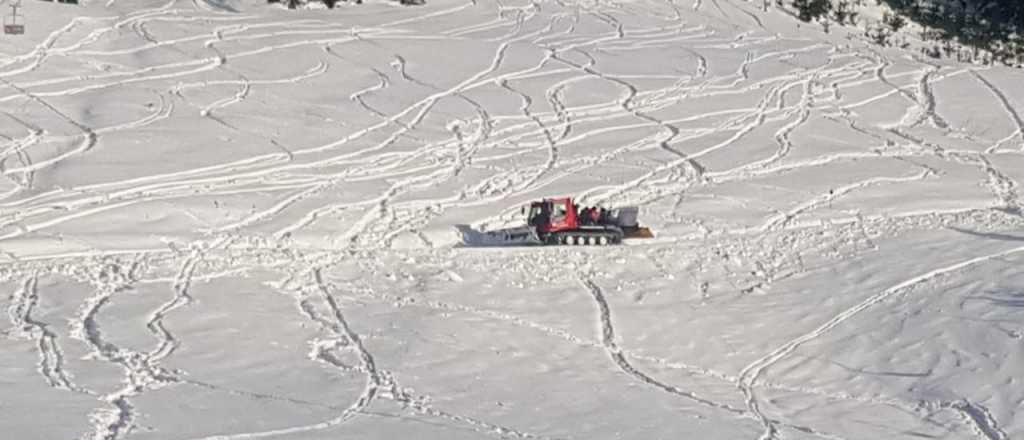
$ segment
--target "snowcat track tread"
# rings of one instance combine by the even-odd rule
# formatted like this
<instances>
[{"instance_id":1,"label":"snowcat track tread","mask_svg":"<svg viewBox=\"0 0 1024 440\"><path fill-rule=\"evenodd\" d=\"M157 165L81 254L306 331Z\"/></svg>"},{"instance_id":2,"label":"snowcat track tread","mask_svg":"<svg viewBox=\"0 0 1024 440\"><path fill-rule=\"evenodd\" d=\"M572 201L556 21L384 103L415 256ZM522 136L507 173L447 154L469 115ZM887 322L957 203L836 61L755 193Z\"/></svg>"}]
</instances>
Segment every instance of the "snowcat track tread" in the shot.
<instances>
[{"instance_id":1,"label":"snowcat track tread","mask_svg":"<svg viewBox=\"0 0 1024 440\"><path fill-rule=\"evenodd\" d=\"M571 246L597 246L617 244L621 243L623 237L619 234L608 232L597 232L577 231L575 232L566 232L553 234L545 242L550 245Z\"/></svg>"}]
</instances>

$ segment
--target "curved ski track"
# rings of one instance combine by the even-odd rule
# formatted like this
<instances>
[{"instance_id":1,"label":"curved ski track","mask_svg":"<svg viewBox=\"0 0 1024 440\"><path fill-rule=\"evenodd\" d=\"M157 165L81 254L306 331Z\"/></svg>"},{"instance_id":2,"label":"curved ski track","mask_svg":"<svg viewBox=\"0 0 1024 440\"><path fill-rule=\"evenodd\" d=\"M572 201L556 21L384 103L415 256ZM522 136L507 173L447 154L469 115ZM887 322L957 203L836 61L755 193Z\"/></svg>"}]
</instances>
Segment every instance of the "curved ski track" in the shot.
<instances>
[{"instance_id":1,"label":"curved ski track","mask_svg":"<svg viewBox=\"0 0 1024 440\"><path fill-rule=\"evenodd\" d=\"M958 274L1023 253L1024 248L1010 248L932 268L822 317L819 324L740 365L699 365L632 346L616 332L612 292L603 290L594 272L640 251L665 280L685 277L662 260L683 251L694 289L712 301L707 279L719 273L739 299L772 293L774 284L819 270L806 262L843 246L861 247L841 257L860 258L901 233L963 227L997 230L1024 227L1024 207L1011 166L1024 158L1024 122L1015 106L1023 98L981 69L941 66L842 40L794 36L774 27L779 11L735 0L653 1L447 1L359 16L357 26L310 13L240 13L212 0L169 1L152 8L128 7L110 0L103 10L59 24L35 44L0 63L0 281L10 284L7 338L31 340L37 354L33 368L48 387L97 401L82 439L130 439L149 415L135 405L138 396L166 387L193 386L238 397L331 410L334 416L315 423L244 432L199 435L204 440L267 438L334 429L383 407L496 438L545 439L559 436L447 410L437 397L419 393L375 357L377 328L348 304L382 304L490 321L584 350L603 352L624 379L729 419L755 420L762 440L782 438L784 430L835 440L844 434L785 413L760 395L771 390L828 402L879 405L929 421L934 411L950 411L973 435L989 440L1006 440L1016 434L973 394L959 400L921 401L902 395L831 391L789 382L771 368L869 311ZM319 330L304 361L365 380L359 395L326 404L297 396L241 390L188 378L188 372L167 367L190 338L164 321L173 314L197 313L191 288L197 282L249 277L256 272L282 276L270 286L293 299L300 318ZM578 249L511 250L509 255L451 248L443 232L455 218L486 228L510 222L519 203L570 190L584 203L641 204L645 221L664 227L656 240L606 251ZM526 281L539 274L564 287L581 287L597 313L598 334L592 338L492 302L485 305L418 296L440 283L420 267L443 267L453 292L463 280L453 269L506 270ZM79 164L116 161L132 136L173 152L177 134L197 134L183 142L231 152L209 158L181 149L185 168L163 167L107 175L71 186L57 183ZM946 167L967 166L989 201L952 210L937 196L910 212L897 205L837 210L831 206L950 180ZM734 201L715 190L773 188L780 181L896 162L905 169L810 183L787 202L752 199L739 202L757 217L735 223L686 204L695 200ZM155 342L139 351L115 345L103 331L106 307L141 284L169 285L169 296L144 316L138 329ZM972 133L944 102L946 80L965 75L985 88L1012 124L1012 133ZM63 331L40 311L47 281L71 279L93 288ZM89 362L105 363L120 371L119 381L103 388L78 384L65 353L68 343L80 343L91 352ZM731 388L733 396L703 394L644 372L638 360ZM138 214L156 206L177 206L196 223L150 235ZM363 276L414 280L400 289L330 281L333 269L357 263ZM90 228L107 221L139 237L139 247L90 236ZM112 119L95 117L91 103L112 99L131 111ZM859 145L851 146L820 135L824 121ZM899 110L883 119L867 109L882 102ZM575 273L550 275L568 260ZM228 202L252 207L221 212ZM59 243L34 252L34 242Z\"/></svg>"}]
</instances>

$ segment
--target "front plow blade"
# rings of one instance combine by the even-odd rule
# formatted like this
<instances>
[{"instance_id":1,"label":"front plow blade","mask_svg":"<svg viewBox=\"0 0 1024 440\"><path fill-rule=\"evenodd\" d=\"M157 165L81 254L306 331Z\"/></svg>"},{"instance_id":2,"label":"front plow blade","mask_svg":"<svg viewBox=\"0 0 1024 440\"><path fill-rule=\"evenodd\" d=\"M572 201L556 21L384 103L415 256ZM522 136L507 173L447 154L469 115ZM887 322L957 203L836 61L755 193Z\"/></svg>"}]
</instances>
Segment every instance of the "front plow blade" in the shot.
<instances>
[{"instance_id":1,"label":"front plow blade","mask_svg":"<svg viewBox=\"0 0 1024 440\"><path fill-rule=\"evenodd\" d=\"M647 238L654 238L654 234L649 228L645 227L638 227L636 228L624 229L623 232L624 233L623 238L629 239L636 238L646 239Z\"/></svg>"}]
</instances>

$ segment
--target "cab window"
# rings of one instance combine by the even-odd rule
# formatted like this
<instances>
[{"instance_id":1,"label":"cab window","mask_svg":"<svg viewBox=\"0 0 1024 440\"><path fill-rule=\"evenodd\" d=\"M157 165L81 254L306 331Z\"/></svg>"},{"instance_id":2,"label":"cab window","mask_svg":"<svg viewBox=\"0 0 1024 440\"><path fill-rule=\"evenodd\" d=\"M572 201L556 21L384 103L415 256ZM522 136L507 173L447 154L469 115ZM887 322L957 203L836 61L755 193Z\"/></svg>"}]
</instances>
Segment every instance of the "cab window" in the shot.
<instances>
[{"instance_id":1,"label":"cab window","mask_svg":"<svg viewBox=\"0 0 1024 440\"><path fill-rule=\"evenodd\" d=\"M564 222L567 215L567 208L566 204L562 203L558 203L553 205L552 220L553 223L558 222Z\"/></svg>"}]
</instances>

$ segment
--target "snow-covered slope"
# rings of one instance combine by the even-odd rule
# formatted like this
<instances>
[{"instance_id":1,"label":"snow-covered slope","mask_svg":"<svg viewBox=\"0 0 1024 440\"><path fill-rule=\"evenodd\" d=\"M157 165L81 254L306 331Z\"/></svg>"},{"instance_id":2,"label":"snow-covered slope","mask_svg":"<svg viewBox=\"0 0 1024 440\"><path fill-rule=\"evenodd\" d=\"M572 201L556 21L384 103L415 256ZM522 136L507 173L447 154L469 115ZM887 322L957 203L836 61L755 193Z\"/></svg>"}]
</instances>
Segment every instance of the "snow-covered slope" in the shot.
<instances>
[{"instance_id":1,"label":"snow-covered slope","mask_svg":"<svg viewBox=\"0 0 1024 440\"><path fill-rule=\"evenodd\" d=\"M903 51L873 47L840 29L826 35L779 12L736 0L575 2L432 0L421 8L374 1L327 10L288 11L261 1L112 1L72 5L26 2L27 35L0 39L0 286L7 319L0 324L0 431L11 438L180 439L324 438L797 439L1011 439L1024 437L1024 269L1024 222L1019 184L1024 178L1024 92L1022 71L936 63ZM587 204L636 204L657 238L616 247L458 248L454 224L493 228L517 222L521 204L543 196L577 195Z\"/></svg>"}]
</instances>

